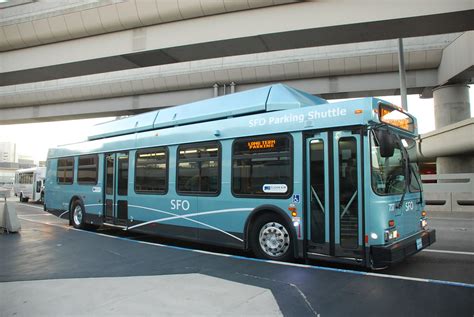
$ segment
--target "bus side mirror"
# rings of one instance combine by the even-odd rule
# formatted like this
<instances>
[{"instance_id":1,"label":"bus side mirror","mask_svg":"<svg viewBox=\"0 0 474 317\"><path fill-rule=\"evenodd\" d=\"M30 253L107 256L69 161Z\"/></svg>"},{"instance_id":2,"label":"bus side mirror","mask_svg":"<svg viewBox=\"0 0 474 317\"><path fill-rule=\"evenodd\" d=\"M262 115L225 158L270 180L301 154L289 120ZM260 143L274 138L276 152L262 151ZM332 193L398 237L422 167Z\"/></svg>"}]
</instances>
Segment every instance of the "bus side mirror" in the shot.
<instances>
[{"instance_id":1,"label":"bus side mirror","mask_svg":"<svg viewBox=\"0 0 474 317\"><path fill-rule=\"evenodd\" d=\"M386 130L376 130L375 132L377 140L379 144L380 155L385 158L390 157L394 155L395 145L395 137L390 133Z\"/></svg>"},{"instance_id":2,"label":"bus side mirror","mask_svg":"<svg viewBox=\"0 0 474 317\"><path fill-rule=\"evenodd\" d=\"M43 181L37 181L36 184L36 192L39 193L41 192L42 182Z\"/></svg>"}]
</instances>

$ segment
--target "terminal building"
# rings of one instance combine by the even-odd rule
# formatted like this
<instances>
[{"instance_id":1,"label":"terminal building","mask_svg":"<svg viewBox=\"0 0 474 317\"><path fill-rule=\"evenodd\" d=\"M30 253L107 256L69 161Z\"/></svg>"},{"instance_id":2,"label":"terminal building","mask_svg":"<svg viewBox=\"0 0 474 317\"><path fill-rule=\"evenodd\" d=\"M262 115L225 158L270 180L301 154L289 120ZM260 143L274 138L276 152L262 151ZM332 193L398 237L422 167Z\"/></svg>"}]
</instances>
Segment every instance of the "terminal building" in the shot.
<instances>
[{"instance_id":1,"label":"terminal building","mask_svg":"<svg viewBox=\"0 0 474 317\"><path fill-rule=\"evenodd\" d=\"M403 2L381 1L366 1L363 7L358 1L236 0L171 0L167 1L75 0L64 2L9 0L0 5L0 124L9 124L136 114L280 82L326 99L392 95L400 95L401 81L408 94L417 94L424 98L433 98L436 130L420 137L419 152L425 161L436 161L437 175L428 177L426 198L435 210L470 210L474 208L474 137L474 120L470 117L469 88L474 74L474 4L471 0L449 1L440 0Z\"/></svg>"},{"instance_id":2,"label":"terminal building","mask_svg":"<svg viewBox=\"0 0 474 317\"><path fill-rule=\"evenodd\" d=\"M0 142L0 163L7 162L15 162L16 160L16 144L12 142Z\"/></svg>"},{"instance_id":3,"label":"terminal building","mask_svg":"<svg viewBox=\"0 0 474 317\"><path fill-rule=\"evenodd\" d=\"M24 155L17 154L17 148L16 143L12 142L0 142L0 186L5 185L10 186L13 182L15 175L15 171L19 169L28 168L36 166L34 161L32 157ZM42 164L44 165L44 161Z\"/></svg>"}]
</instances>

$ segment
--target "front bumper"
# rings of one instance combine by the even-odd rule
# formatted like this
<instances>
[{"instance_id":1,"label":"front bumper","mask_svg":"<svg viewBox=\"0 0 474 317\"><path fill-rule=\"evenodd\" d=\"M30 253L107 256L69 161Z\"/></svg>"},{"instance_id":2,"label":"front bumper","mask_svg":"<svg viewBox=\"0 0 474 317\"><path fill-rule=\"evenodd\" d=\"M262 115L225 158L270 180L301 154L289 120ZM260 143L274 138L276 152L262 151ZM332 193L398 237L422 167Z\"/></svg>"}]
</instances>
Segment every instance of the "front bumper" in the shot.
<instances>
[{"instance_id":1,"label":"front bumper","mask_svg":"<svg viewBox=\"0 0 474 317\"><path fill-rule=\"evenodd\" d=\"M436 240L436 232L433 228L428 230L424 230L413 236L386 246L371 246L371 254L373 266L375 268L385 267L403 261L407 257L412 255L433 244ZM417 243L417 239L421 239L421 247Z\"/></svg>"}]
</instances>

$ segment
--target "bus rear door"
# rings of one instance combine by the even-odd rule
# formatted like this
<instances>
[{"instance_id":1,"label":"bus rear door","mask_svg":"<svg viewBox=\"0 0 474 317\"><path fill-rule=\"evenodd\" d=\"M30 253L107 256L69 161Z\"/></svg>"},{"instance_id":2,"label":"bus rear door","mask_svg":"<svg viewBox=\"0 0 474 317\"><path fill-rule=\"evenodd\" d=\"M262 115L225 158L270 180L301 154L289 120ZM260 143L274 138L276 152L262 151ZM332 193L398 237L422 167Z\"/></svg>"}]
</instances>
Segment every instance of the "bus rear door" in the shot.
<instances>
[{"instance_id":1,"label":"bus rear door","mask_svg":"<svg viewBox=\"0 0 474 317\"><path fill-rule=\"evenodd\" d=\"M361 134L350 131L331 131L308 135L306 139L306 197L307 215L306 219L308 254L316 257L321 256L331 256L362 260L364 256L364 242L362 238L363 219L362 214L362 178L361 169L362 163L360 150L361 146Z\"/></svg>"},{"instance_id":2,"label":"bus rear door","mask_svg":"<svg viewBox=\"0 0 474 317\"><path fill-rule=\"evenodd\" d=\"M113 225L126 227L128 218L128 181L129 159L128 152L122 152L120 153L111 153L105 155L105 189L104 193L105 197L104 202L105 204L104 223Z\"/></svg>"}]
</instances>

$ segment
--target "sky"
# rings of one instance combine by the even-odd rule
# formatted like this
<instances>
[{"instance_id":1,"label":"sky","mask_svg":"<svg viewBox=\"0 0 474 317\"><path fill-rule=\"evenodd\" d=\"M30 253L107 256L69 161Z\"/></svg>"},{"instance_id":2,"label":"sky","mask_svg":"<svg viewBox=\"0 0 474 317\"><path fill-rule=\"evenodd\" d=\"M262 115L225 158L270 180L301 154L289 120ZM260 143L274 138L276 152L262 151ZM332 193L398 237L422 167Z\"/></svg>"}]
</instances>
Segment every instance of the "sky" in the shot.
<instances>
[{"instance_id":1,"label":"sky","mask_svg":"<svg viewBox=\"0 0 474 317\"><path fill-rule=\"evenodd\" d=\"M36 162L46 160L48 149L59 145L78 142L86 140L91 127L96 124L112 120L115 117L107 117L103 118L87 119L40 123L21 124L13 125L0 125L0 141L9 141L17 144L17 155L27 155L32 157ZM423 134L434 130L434 122L433 99L421 99L416 95L408 95L408 111L417 118L419 129L419 133ZM397 105L401 105L401 101L400 96L382 96L380 98ZM471 86L470 91L471 117L474 115L474 90Z\"/></svg>"}]
</instances>

